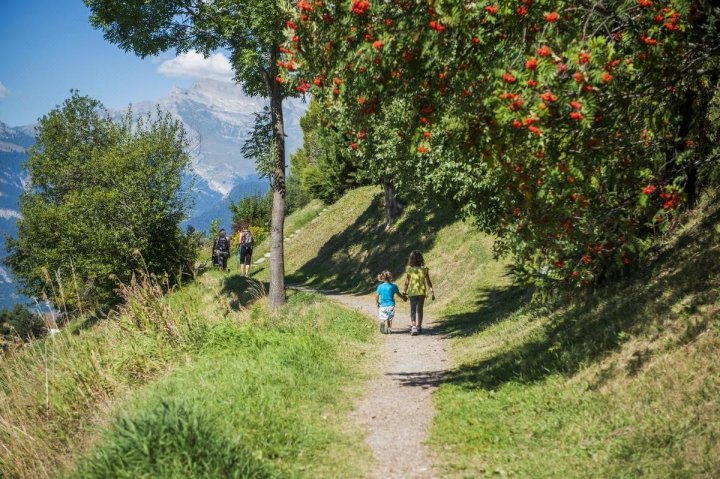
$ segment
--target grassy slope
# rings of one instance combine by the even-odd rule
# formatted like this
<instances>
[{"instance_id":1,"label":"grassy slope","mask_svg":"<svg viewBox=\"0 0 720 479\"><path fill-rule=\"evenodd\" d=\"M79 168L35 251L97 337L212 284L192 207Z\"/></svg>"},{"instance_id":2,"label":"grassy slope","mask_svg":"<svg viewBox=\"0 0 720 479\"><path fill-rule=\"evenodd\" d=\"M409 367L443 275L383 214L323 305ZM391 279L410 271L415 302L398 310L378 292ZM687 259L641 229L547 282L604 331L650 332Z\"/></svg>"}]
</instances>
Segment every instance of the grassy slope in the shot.
<instances>
[{"instance_id":1,"label":"grassy slope","mask_svg":"<svg viewBox=\"0 0 720 479\"><path fill-rule=\"evenodd\" d=\"M632 278L603 288L594 297L576 298L572 305L539 306L527 304L524 291L511 285L506 262L492 260L490 239L473 231L473 227L436 214L426 214L412 209L391 231L384 231L380 195L374 188L353 191L310 223L322 208L316 205L288 219L290 233L300 228L299 236L286 243L287 265L291 280L359 294L373 291L375 273L386 267L399 276L410 249L424 250L439 296L431 311L443 319L442 329L451 336L456 369L449 373L436 398L438 412L431 440L439 453L446 475L464 477L499 474L520 477L720 477L720 367L715 359L720 351L719 294L720 251L718 245L718 209L710 201L658 249L655 259ZM256 276L265 279L267 272L261 267Z\"/></svg>"},{"instance_id":2,"label":"grassy slope","mask_svg":"<svg viewBox=\"0 0 720 479\"><path fill-rule=\"evenodd\" d=\"M720 365L716 359L720 349L720 244L718 202L708 202L658 250L654 260L633 277L601 289L596 296L551 308L526 305L489 319L483 312L493 311L493 305L482 305L472 322L447 316L446 325L454 334L454 358L459 367L449 375L435 400L439 410L432 441L440 448L448 473L470 477L497 472L522 477L720 477Z\"/></svg>"},{"instance_id":3,"label":"grassy slope","mask_svg":"<svg viewBox=\"0 0 720 479\"><path fill-rule=\"evenodd\" d=\"M400 221L389 230L385 231L381 189L366 186L352 191L326 209L315 203L289 217L286 223L286 235L299 232L285 244L286 268L289 284L309 284L319 288L361 294L373 293L377 284L376 275L387 268L400 280L410 252L415 249L425 252L439 300L432 306L449 308L459 315L488 297L507 294L502 288L509 283L504 262L493 261L491 253L492 240L476 232L471 224L457 221L450 215L435 211L428 212L410 206ZM267 263L254 267L254 277L267 280ZM256 258L267 252L267 244L257 247ZM459 295L458 285L465 285L461 289L466 296Z\"/></svg>"},{"instance_id":4,"label":"grassy slope","mask_svg":"<svg viewBox=\"0 0 720 479\"><path fill-rule=\"evenodd\" d=\"M362 476L371 458L359 432L340 423L365 376L373 350L374 326L365 318L311 294L294 294L283 314L272 316L264 309L262 301L246 309L243 305L258 287L234 276L212 271L167 297L149 287L137 287L129 292L134 299L129 310L114 321L104 321L88 329L70 329L30 350L5 359L0 372L0 477L48 477L59 469L75 477L228 477Z\"/></svg>"},{"instance_id":5,"label":"grassy slope","mask_svg":"<svg viewBox=\"0 0 720 479\"><path fill-rule=\"evenodd\" d=\"M431 439L448 476L471 477L497 474L521 477L719 477L720 385L717 356L720 349L718 208L708 204L658 251L656 260L639 275L601 290L594 298L578 298L573 305L545 306L526 305L523 291L511 285L506 262L491 259L491 239L476 233L472 226L442 215L412 209L392 230L384 231L379 190L367 187L352 192L327 209L316 202L288 218L286 232L300 231L286 245L289 281L362 294L374 290L376 273L385 267L400 276L410 249L425 251L439 299L429 307L451 339L456 368L448 374L435 399L438 412ZM340 422L362 380L372 347L371 325L353 313L303 293L292 298L288 313L272 319L262 307L242 308L253 295L242 278L211 271L170 298L172 313L162 313L165 300L138 309L124 321L104 322L78 335L66 334L4 363L0 375L0 445L12 452L0 456L0 466L6 475L44 476L92 445L97 452L81 461L76 474L102 476L120 467L128 478L143 473L173 477L189 471L188 457L197 474L223 477L231 470L265 475L330 477L361 476L370 457L358 435ZM129 454L143 444L162 445L164 461L148 462L146 456ZM267 278L264 265L253 270L258 279ZM47 370L50 387L46 405L44 378ZM97 424L105 433L97 439ZM267 251L260 244L256 257Z\"/></svg>"}]
</instances>

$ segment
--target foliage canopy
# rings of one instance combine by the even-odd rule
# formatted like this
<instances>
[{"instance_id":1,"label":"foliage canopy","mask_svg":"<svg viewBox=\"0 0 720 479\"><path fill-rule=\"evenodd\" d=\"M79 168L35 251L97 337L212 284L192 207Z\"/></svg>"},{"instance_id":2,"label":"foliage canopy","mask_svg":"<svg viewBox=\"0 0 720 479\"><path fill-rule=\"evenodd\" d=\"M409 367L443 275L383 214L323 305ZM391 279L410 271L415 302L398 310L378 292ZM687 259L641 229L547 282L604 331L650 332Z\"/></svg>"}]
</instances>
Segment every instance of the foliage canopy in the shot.
<instances>
[{"instance_id":1,"label":"foliage canopy","mask_svg":"<svg viewBox=\"0 0 720 479\"><path fill-rule=\"evenodd\" d=\"M717 128L708 121L716 109L720 64L717 8L709 0L615 0L607 2L523 1L516 4L483 0L460 3L448 0L376 2L356 0L349 4L298 1L288 26L285 51L283 81L306 88L322 106L324 126L341 131L353 139L345 145L369 169L383 172L401 192L420 198L447 198L484 230L497 235L497 252L513 254L519 278L527 282L571 289L623 273L638 264L651 233L666 230L679 206L693 203L699 189L715 169Z\"/></svg>"},{"instance_id":2,"label":"foliage canopy","mask_svg":"<svg viewBox=\"0 0 720 479\"><path fill-rule=\"evenodd\" d=\"M40 119L37 129L37 142L30 150L27 165L31 186L21 197L17 239L8 239L6 262L20 282L26 294L37 297L48 296L58 308L70 310L85 307L106 307L116 301L115 289L118 281L127 282L138 267L157 274L169 273L173 278L193 265L195 250L190 238L181 231L180 223L185 217L190 198L182 183L182 174L190 163L183 126L167 113L157 111L154 116L134 117L130 109L119 122L113 121L98 101L74 92L68 100Z\"/></svg>"}]
</instances>

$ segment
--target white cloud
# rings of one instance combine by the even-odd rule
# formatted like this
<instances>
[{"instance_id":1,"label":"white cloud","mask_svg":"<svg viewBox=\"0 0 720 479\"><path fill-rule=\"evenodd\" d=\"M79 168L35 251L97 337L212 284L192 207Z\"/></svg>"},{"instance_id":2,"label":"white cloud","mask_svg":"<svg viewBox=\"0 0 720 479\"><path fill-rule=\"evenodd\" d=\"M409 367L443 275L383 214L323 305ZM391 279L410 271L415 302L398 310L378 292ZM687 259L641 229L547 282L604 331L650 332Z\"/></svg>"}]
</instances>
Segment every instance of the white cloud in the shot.
<instances>
[{"instance_id":1,"label":"white cloud","mask_svg":"<svg viewBox=\"0 0 720 479\"><path fill-rule=\"evenodd\" d=\"M3 82L0 82L0 100L4 99L10 92L10 90L1 83Z\"/></svg>"},{"instance_id":2,"label":"white cloud","mask_svg":"<svg viewBox=\"0 0 720 479\"><path fill-rule=\"evenodd\" d=\"M0 208L0 218L5 219L9 219L14 218L21 219L23 218L21 214L17 211L9 209L4 208Z\"/></svg>"},{"instance_id":3,"label":"white cloud","mask_svg":"<svg viewBox=\"0 0 720 479\"><path fill-rule=\"evenodd\" d=\"M192 51L180 55L172 59L163 61L159 66L157 72L166 76L204 78L209 78L224 81L232 81L234 75L230 61L223 53L218 52L206 58L202 54Z\"/></svg>"},{"instance_id":4,"label":"white cloud","mask_svg":"<svg viewBox=\"0 0 720 479\"><path fill-rule=\"evenodd\" d=\"M0 267L0 283L13 283L13 281L12 277L6 269L2 267Z\"/></svg>"}]
</instances>

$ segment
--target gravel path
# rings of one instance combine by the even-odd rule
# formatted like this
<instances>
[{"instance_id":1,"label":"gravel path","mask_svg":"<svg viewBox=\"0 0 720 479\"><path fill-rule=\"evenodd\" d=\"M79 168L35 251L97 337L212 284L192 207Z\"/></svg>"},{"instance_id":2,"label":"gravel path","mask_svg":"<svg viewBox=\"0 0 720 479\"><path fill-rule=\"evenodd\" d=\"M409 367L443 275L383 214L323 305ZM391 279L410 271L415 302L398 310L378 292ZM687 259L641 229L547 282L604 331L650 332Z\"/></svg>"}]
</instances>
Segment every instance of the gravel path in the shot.
<instances>
[{"instance_id":1,"label":"gravel path","mask_svg":"<svg viewBox=\"0 0 720 479\"><path fill-rule=\"evenodd\" d=\"M360 398L351 417L368 431L367 441L375 456L376 462L373 478L429 478L438 477L433 468L433 457L424 444L428 436L435 413L431 395L437 388L445 372L450 366L447 353L448 347L447 338L436 331L431 316L425 316L422 335L409 336L409 309L407 304L399 303L391 334L384 336L378 368L380 373L368 383L364 397ZM377 313L373 298L369 296L362 297L347 295L327 294L332 298L347 306L377 318Z\"/></svg>"}]
</instances>

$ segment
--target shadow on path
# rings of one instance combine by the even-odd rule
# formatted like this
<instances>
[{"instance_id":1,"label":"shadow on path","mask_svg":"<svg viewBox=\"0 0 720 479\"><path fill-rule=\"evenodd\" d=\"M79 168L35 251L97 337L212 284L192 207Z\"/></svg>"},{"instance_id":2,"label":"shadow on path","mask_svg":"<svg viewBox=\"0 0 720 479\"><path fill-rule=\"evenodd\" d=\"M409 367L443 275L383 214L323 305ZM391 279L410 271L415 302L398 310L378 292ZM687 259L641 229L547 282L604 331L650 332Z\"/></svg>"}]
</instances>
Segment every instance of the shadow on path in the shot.
<instances>
[{"instance_id":1,"label":"shadow on path","mask_svg":"<svg viewBox=\"0 0 720 479\"><path fill-rule=\"evenodd\" d=\"M424 389L431 388L437 388L446 381L446 378L449 372L448 370L438 370L436 371L408 372L406 373L393 373L387 374L387 376L399 382L402 386L411 387L420 387Z\"/></svg>"}]
</instances>

